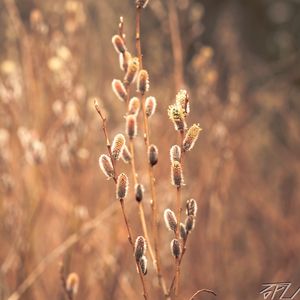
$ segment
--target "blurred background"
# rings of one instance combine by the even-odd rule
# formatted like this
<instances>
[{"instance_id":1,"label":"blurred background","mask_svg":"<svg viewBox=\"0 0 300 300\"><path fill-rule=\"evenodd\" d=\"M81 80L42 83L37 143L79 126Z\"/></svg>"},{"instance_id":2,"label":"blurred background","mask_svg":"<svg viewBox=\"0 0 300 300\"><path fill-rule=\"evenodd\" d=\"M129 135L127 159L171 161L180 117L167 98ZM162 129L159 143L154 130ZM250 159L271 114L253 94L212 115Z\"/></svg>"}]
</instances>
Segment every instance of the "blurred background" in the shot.
<instances>
[{"instance_id":1,"label":"blurred background","mask_svg":"<svg viewBox=\"0 0 300 300\"><path fill-rule=\"evenodd\" d=\"M151 119L151 140L159 147L159 162L155 169L160 215L160 233L163 273L169 283L174 273L174 263L170 253L169 244L172 237L163 224L162 211L175 205L175 194L169 179L169 149L176 141L175 131L167 116L167 106L173 103L178 89L186 88L190 94L191 110L188 123L199 122L203 130L195 147L186 157L184 169L186 185L183 190L183 200L194 197L199 205L196 226L190 237L182 266L180 299L188 299L197 289L206 288L214 290L222 300L263 299L260 293L262 283L284 281L293 283L290 294L300 286L300 184L300 0L167 0L151 0L142 14L142 46L145 67L150 72L150 92L158 101L157 113ZM136 272L112 181L107 181L99 169L97 157L106 150L100 122L93 106L93 98L97 98L108 118L110 136L124 131L124 107L111 90L111 79L123 77L111 39L118 31L119 16L123 16L128 48L134 54L135 5L133 0L87 1L64 0L0 0L0 285L0 299L64 299L58 264L63 261L66 273L75 272L81 277L77 299L141 299L140 283ZM141 130L135 142L139 179L146 187L145 205L147 221L150 217L148 180L145 169L143 140ZM136 203L133 199L131 187L126 206L135 237L141 232ZM151 289L151 299L162 299L151 263L145 281ZM130 167L120 162L121 168L130 175ZM216 299L212 295L203 295L199 299Z\"/></svg>"}]
</instances>

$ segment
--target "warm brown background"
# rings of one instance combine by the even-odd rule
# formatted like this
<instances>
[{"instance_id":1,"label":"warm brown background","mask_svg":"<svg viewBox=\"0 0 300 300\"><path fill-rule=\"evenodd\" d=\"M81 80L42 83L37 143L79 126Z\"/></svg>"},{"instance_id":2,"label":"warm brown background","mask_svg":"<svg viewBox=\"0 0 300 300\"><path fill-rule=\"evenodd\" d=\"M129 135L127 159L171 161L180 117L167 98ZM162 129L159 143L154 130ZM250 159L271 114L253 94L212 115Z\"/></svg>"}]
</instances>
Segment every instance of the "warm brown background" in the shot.
<instances>
[{"instance_id":1,"label":"warm brown background","mask_svg":"<svg viewBox=\"0 0 300 300\"><path fill-rule=\"evenodd\" d=\"M199 141L186 159L184 198L193 197L198 201L199 209L196 227L190 238L182 267L181 299L187 299L199 288L212 288L222 300L263 299L259 292L263 282L289 281L293 283L293 291L300 286L300 187L300 55L300 4L298 0L205 0L201 1L175 0L176 14L168 4L173 1L152 0L142 16L142 43L145 65L151 76L151 94L158 98L158 111L151 121L151 139L159 147L160 161L155 171L160 210L174 206L174 189L170 186L168 153L170 145L176 142L176 135L165 110L173 101L178 88L187 87L191 97L191 115L188 123L199 122L203 128ZM124 130L124 107L113 94L110 86L112 79L122 77L110 37L116 33L119 15L123 15L129 48L134 53L134 1L104 0L69 1L55 0L48 1L36 0L17 1L0 0L0 9L0 265L0 299L7 299L49 254L45 267L21 297L26 300L45 299L63 299L59 276L59 262L64 260L66 272L76 271L81 279L79 293L76 299L141 299L140 288L118 205L115 199L113 182L107 182L98 167L98 156L106 150L98 118L92 106L92 97L98 97L109 118L108 124L111 135ZM88 235L80 236L79 241L56 256L53 250L98 215L104 222ZM169 251L170 234L162 224L160 232L164 272L169 281L173 273L173 261ZM147 180L144 164L143 142L140 134L136 144L139 178L146 186ZM135 203L130 195L126 203L135 234L141 234ZM151 287L151 299L160 299L151 265L145 282ZM27 136L43 143L35 154L25 141ZM147 190L145 205L149 216L149 195ZM128 174L130 169L121 162L121 166ZM32 162L32 153L41 162ZM208 295L202 295L202 299L214 299ZM175 37L181 37L181 45Z\"/></svg>"}]
</instances>

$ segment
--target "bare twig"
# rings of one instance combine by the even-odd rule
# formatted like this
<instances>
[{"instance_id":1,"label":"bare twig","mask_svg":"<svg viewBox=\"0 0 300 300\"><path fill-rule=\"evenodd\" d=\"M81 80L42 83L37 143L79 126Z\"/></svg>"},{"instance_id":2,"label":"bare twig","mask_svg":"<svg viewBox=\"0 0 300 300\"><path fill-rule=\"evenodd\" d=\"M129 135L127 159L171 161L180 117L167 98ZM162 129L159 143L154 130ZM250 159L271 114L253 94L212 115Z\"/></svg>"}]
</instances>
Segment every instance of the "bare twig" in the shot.
<instances>
[{"instance_id":1,"label":"bare twig","mask_svg":"<svg viewBox=\"0 0 300 300\"><path fill-rule=\"evenodd\" d=\"M207 289L203 289L199 290L192 295L191 298L188 299L191 300L195 299L195 297L199 294L203 292L209 293L215 296L217 296L217 295L214 291Z\"/></svg>"}]
</instances>

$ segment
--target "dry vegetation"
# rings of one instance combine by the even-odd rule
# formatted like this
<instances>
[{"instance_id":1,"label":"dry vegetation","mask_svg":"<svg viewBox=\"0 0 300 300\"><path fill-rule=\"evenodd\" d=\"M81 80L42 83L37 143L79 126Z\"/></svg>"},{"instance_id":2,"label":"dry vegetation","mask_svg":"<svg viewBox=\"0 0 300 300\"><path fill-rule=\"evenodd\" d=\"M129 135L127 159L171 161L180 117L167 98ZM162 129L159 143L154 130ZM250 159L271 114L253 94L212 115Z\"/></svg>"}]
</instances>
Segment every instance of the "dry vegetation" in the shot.
<instances>
[{"instance_id":1,"label":"dry vegetation","mask_svg":"<svg viewBox=\"0 0 300 300\"><path fill-rule=\"evenodd\" d=\"M300 27L298 2L247 0L242 6L238 0L217 1L152 0L141 13L141 54L136 39L136 1L55 0L51 1L28 0L24 1L1 0L0 7L0 299L142 299L142 281L149 299L163 299L164 283L168 289L173 281L170 297L189 300L198 290L207 289L217 292L217 297L208 292L196 295L194 299L263 299L259 292L263 282L289 281L298 289L300 280L300 202L300 101L300 61L297 36ZM177 143L184 149L183 139L186 133L178 134L168 116L168 107L173 104L180 89L187 89L191 113L187 117L188 127L199 122L202 130L193 150L184 154L184 161L173 162L173 187L170 178L170 147ZM150 74L150 91L141 83L136 94L136 81L129 86L126 75L125 85L130 96L120 102L111 88L113 78L123 80L126 70L120 70L118 56L111 42L112 35L126 35L126 46ZM169 216L169 225L174 233L165 229L164 212L169 207L179 219L178 202L185 208L185 201L193 197L199 205L195 227L187 242L187 248L179 268L178 246L173 244L174 261L170 251L170 243L173 238L179 239L179 233ZM102 129L103 117L110 141L119 133L124 134L129 151L134 155L134 164L116 160L108 181L98 166L99 155L111 152ZM142 106L136 121L138 125L137 136L131 139L127 136L130 120L123 118L131 111L125 104L134 94L140 98ZM156 112L149 118L145 117L148 108L142 104L147 96L155 96L157 103ZM145 272L143 242L133 245L137 236L145 236L148 244L146 255L148 262L147 275L141 276ZM144 186L143 200L139 203L135 200L134 186L137 182ZM152 155L148 164L147 150L150 144L158 146L158 164ZM132 236L130 245L120 203L124 204L124 210ZM178 162L183 167L185 186L178 182ZM129 179L128 195L122 188L127 178L116 179L123 171ZM124 202L116 199L116 182L120 197L127 196ZM160 256L160 271L152 261ZM125 23L118 29L121 14ZM155 206L150 203L156 193ZM181 240L181 252L186 241ZM158 280L160 272L165 282ZM180 215L184 222L184 208Z\"/></svg>"}]
</instances>

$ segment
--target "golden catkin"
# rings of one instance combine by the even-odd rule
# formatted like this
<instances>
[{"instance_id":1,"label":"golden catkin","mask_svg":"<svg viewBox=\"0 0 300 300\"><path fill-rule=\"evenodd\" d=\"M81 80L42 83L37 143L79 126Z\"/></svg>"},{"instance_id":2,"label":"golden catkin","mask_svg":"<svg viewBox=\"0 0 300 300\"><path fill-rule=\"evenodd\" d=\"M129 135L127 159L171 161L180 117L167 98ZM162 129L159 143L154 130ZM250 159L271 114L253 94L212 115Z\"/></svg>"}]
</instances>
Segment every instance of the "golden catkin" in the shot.
<instances>
[{"instance_id":1,"label":"golden catkin","mask_svg":"<svg viewBox=\"0 0 300 300\"><path fill-rule=\"evenodd\" d=\"M132 58L132 57L129 51L125 51L124 53L120 53L119 56L119 62L120 68L121 70L126 72L128 67L129 62Z\"/></svg>"},{"instance_id":2,"label":"golden catkin","mask_svg":"<svg viewBox=\"0 0 300 300\"><path fill-rule=\"evenodd\" d=\"M150 0L136 0L136 7L140 9L143 8L145 8L147 5L149 1Z\"/></svg>"},{"instance_id":3,"label":"golden catkin","mask_svg":"<svg viewBox=\"0 0 300 300\"><path fill-rule=\"evenodd\" d=\"M129 114L138 115L140 108L140 102L139 98L135 97L132 97L129 102L128 113Z\"/></svg>"},{"instance_id":4,"label":"golden catkin","mask_svg":"<svg viewBox=\"0 0 300 300\"><path fill-rule=\"evenodd\" d=\"M79 286L79 276L75 273L73 272L68 275L66 282L66 290L72 295L73 295L77 294Z\"/></svg>"},{"instance_id":5,"label":"golden catkin","mask_svg":"<svg viewBox=\"0 0 300 300\"><path fill-rule=\"evenodd\" d=\"M134 247L134 253L136 261L138 261L145 255L147 247L146 241L144 237L142 236L138 236L136 239Z\"/></svg>"},{"instance_id":6,"label":"golden catkin","mask_svg":"<svg viewBox=\"0 0 300 300\"><path fill-rule=\"evenodd\" d=\"M179 106L172 104L174 105L170 105L168 109L168 115L170 119L173 123L175 128L175 130L182 131L185 129L186 129L185 114L181 106Z\"/></svg>"},{"instance_id":7,"label":"golden catkin","mask_svg":"<svg viewBox=\"0 0 300 300\"><path fill-rule=\"evenodd\" d=\"M124 84L127 86L131 84L135 79L137 75L139 68L139 61L137 57L131 58L128 64L128 67L124 77Z\"/></svg>"},{"instance_id":8,"label":"golden catkin","mask_svg":"<svg viewBox=\"0 0 300 300\"><path fill-rule=\"evenodd\" d=\"M152 167L156 165L158 161L158 148L154 145L153 144L149 146L148 151L148 161L149 163Z\"/></svg>"},{"instance_id":9,"label":"golden catkin","mask_svg":"<svg viewBox=\"0 0 300 300\"><path fill-rule=\"evenodd\" d=\"M137 82L137 90L140 94L144 95L149 89L149 75L147 71L143 69L139 71Z\"/></svg>"},{"instance_id":10,"label":"golden catkin","mask_svg":"<svg viewBox=\"0 0 300 300\"><path fill-rule=\"evenodd\" d=\"M180 243L177 239L173 239L171 242L170 248L171 246L171 252L172 254L176 259L179 258L179 257L181 253L181 248Z\"/></svg>"},{"instance_id":11,"label":"golden catkin","mask_svg":"<svg viewBox=\"0 0 300 300\"><path fill-rule=\"evenodd\" d=\"M180 162L176 161L173 161L171 165L171 181L172 185L173 185L177 187L181 187L184 183L182 171L182 168Z\"/></svg>"},{"instance_id":12,"label":"golden catkin","mask_svg":"<svg viewBox=\"0 0 300 300\"><path fill-rule=\"evenodd\" d=\"M144 188L142 184L136 184L135 189L135 198L137 202L141 202L143 200Z\"/></svg>"},{"instance_id":13,"label":"golden catkin","mask_svg":"<svg viewBox=\"0 0 300 300\"><path fill-rule=\"evenodd\" d=\"M122 153L121 157L124 162L126 163L130 163L132 158L131 155L131 154L127 146L125 144L122 151Z\"/></svg>"},{"instance_id":14,"label":"golden catkin","mask_svg":"<svg viewBox=\"0 0 300 300\"><path fill-rule=\"evenodd\" d=\"M193 148L195 143L198 138L199 134L202 129L200 128L199 124L193 124L188 130L184 139L183 143L183 147L184 151L189 151Z\"/></svg>"},{"instance_id":15,"label":"golden catkin","mask_svg":"<svg viewBox=\"0 0 300 300\"><path fill-rule=\"evenodd\" d=\"M152 96L148 97L147 96L145 103L145 112L147 117L150 118L155 112L157 104L156 98Z\"/></svg>"},{"instance_id":16,"label":"golden catkin","mask_svg":"<svg viewBox=\"0 0 300 300\"><path fill-rule=\"evenodd\" d=\"M186 214L189 216L193 216L195 217L197 213L197 202L193 199L189 199L188 201L187 199L186 206Z\"/></svg>"},{"instance_id":17,"label":"golden catkin","mask_svg":"<svg viewBox=\"0 0 300 300\"><path fill-rule=\"evenodd\" d=\"M109 179L114 177L114 171L112 163L110 157L108 155L102 154L99 158L99 165L101 169L105 176Z\"/></svg>"},{"instance_id":18,"label":"golden catkin","mask_svg":"<svg viewBox=\"0 0 300 300\"><path fill-rule=\"evenodd\" d=\"M169 230L174 232L175 234L177 227L177 221L176 217L174 213L171 209L165 209L164 214L164 219L166 226Z\"/></svg>"},{"instance_id":19,"label":"golden catkin","mask_svg":"<svg viewBox=\"0 0 300 300\"><path fill-rule=\"evenodd\" d=\"M125 199L127 195L128 191L128 178L126 174L122 173L118 176L117 180L116 189L116 197L118 200Z\"/></svg>"},{"instance_id":20,"label":"golden catkin","mask_svg":"<svg viewBox=\"0 0 300 300\"><path fill-rule=\"evenodd\" d=\"M137 134L137 119L136 115L127 115L126 118L126 133L130 139L133 139Z\"/></svg>"},{"instance_id":21,"label":"golden catkin","mask_svg":"<svg viewBox=\"0 0 300 300\"><path fill-rule=\"evenodd\" d=\"M114 137L111 149L112 154L112 158L116 160L119 160L123 150L123 148L125 144L125 138L123 134L118 134Z\"/></svg>"},{"instance_id":22,"label":"golden catkin","mask_svg":"<svg viewBox=\"0 0 300 300\"><path fill-rule=\"evenodd\" d=\"M112 38L112 43L114 47L118 54L119 53L124 53L126 51L126 47L123 39L120 35L114 35Z\"/></svg>"},{"instance_id":23,"label":"golden catkin","mask_svg":"<svg viewBox=\"0 0 300 300\"><path fill-rule=\"evenodd\" d=\"M139 261L140 266L141 270L141 271L143 274L144 275L148 274L147 273L147 260L146 256L142 256L140 260Z\"/></svg>"},{"instance_id":24,"label":"golden catkin","mask_svg":"<svg viewBox=\"0 0 300 300\"><path fill-rule=\"evenodd\" d=\"M171 162L177 161L180 162L181 156L181 148L177 145L173 145L170 150L170 158Z\"/></svg>"},{"instance_id":25,"label":"golden catkin","mask_svg":"<svg viewBox=\"0 0 300 300\"><path fill-rule=\"evenodd\" d=\"M187 91L182 89L182 90L179 91L176 96L176 105L181 107L183 110L185 114L185 115L189 114L190 110L189 103L189 97Z\"/></svg>"},{"instance_id":26,"label":"golden catkin","mask_svg":"<svg viewBox=\"0 0 300 300\"><path fill-rule=\"evenodd\" d=\"M112 89L115 94L120 101L126 102L127 100L127 92L123 84L120 80L114 79L112 82Z\"/></svg>"}]
</instances>

